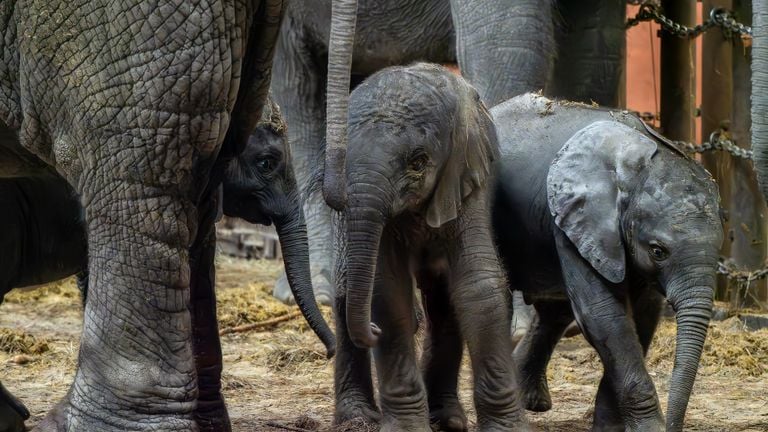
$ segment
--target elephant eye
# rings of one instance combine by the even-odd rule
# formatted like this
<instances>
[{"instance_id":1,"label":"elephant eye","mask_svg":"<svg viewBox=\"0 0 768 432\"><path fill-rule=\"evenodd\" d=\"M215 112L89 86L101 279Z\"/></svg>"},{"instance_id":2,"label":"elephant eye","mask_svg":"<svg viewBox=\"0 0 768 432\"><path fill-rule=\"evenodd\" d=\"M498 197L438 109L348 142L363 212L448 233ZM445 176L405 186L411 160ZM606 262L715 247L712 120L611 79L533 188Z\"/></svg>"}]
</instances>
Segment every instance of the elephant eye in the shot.
<instances>
[{"instance_id":1,"label":"elephant eye","mask_svg":"<svg viewBox=\"0 0 768 432\"><path fill-rule=\"evenodd\" d=\"M651 241L649 249L649 254L652 259L656 261L662 261L666 259L669 255L667 248L662 244L655 241Z\"/></svg>"},{"instance_id":2,"label":"elephant eye","mask_svg":"<svg viewBox=\"0 0 768 432\"><path fill-rule=\"evenodd\" d=\"M429 159L425 153L419 153L410 159L409 164L409 168L411 171L420 172L424 171L428 165Z\"/></svg>"},{"instance_id":3,"label":"elephant eye","mask_svg":"<svg viewBox=\"0 0 768 432\"><path fill-rule=\"evenodd\" d=\"M259 172L263 174L268 174L272 172L276 167L277 163L275 158L269 156L264 158L263 158L256 161L256 167Z\"/></svg>"}]
</instances>

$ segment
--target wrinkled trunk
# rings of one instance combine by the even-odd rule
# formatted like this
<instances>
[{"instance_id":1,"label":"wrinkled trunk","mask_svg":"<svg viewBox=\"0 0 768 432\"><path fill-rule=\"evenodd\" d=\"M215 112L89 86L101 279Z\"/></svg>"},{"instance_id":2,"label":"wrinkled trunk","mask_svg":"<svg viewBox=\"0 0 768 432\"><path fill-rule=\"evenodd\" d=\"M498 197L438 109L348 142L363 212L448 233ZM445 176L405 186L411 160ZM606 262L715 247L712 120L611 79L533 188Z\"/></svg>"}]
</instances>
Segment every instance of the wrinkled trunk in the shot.
<instances>
[{"instance_id":1,"label":"wrinkled trunk","mask_svg":"<svg viewBox=\"0 0 768 432\"><path fill-rule=\"evenodd\" d=\"M753 4L753 16L752 65L752 147L754 151L754 163L755 169L758 174L758 180L764 197L768 200L768 2L756 0Z\"/></svg>"},{"instance_id":2,"label":"wrinkled trunk","mask_svg":"<svg viewBox=\"0 0 768 432\"><path fill-rule=\"evenodd\" d=\"M668 432L682 431L685 414L696 375L711 316L715 281L713 267L696 267L677 277L667 285L668 299L676 312L677 331L674 367L670 380L666 423Z\"/></svg>"},{"instance_id":3,"label":"wrinkled trunk","mask_svg":"<svg viewBox=\"0 0 768 432\"><path fill-rule=\"evenodd\" d=\"M347 324L350 338L355 345L360 348L369 348L375 346L378 338L379 332L377 327L371 323L371 307L372 295L380 242L384 224L382 214L377 205L370 203L354 206L347 211L347 240L348 244L346 261L347 265Z\"/></svg>"},{"instance_id":4,"label":"wrinkled trunk","mask_svg":"<svg viewBox=\"0 0 768 432\"><path fill-rule=\"evenodd\" d=\"M284 218L277 219L275 223L279 238L285 265L285 269L289 285L299 308L312 329L326 347L328 359L334 356L336 343L335 338L327 323L324 319L316 301L311 280L307 232L301 207L297 200L297 208Z\"/></svg>"},{"instance_id":5,"label":"wrinkled trunk","mask_svg":"<svg viewBox=\"0 0 768 432\"><path fill-rule=\"evenodd\" d=\"M331 29L328 54L327 93L326 147L324 179L323 184L323 194L327 204L332 208L338 211L343 210L346 204L346 176L345 172L347 137L348 107L352 58L354 45L357 7L357 0L333 0Z\"/></svg>"}]
</instances>

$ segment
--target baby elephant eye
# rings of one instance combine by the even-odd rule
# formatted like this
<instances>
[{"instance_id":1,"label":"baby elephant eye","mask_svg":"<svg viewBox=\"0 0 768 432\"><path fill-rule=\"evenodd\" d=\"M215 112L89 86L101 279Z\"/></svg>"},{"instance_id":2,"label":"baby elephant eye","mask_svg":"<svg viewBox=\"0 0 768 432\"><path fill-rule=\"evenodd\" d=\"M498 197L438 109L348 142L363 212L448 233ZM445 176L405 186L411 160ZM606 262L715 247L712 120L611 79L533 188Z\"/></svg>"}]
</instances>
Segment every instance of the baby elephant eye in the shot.
<instances>
[{"instance_id":1,"label":"baby elephant eye","mask_svg":"<svg viewBox=\"0 0 768 432\"><path fill-rule=\"evenodd\" d=\"M428 157L424 154L419 154L412 158L409 162L409 167L411 171L421 172L425 170L427 166L429 161Z\"/></svg>"},{"instance_id":2,"label":"baby elephant eye","mask_svg":"<svg viewBox=\"0 0 768 432\"><path fill-rule=\"evenodd\" d=\"M256 161L256 167L260 173L265 174L271 173L275 169L276 165L276 160L271 157L265 157L267 158L260 159Z\"/></svg>"},{"instance_id":3,"label":"baby elephant eye","mask_svg":"<svg viewBox=\"0 0 768 432\"><path fill-rule=\"evenodd\" d=\"M662 261L666 259L669 255L668 251L664 245L658 242L654 241L650 243L649 254L652 259L656 261Z\"/></svg>"}]
</instances>

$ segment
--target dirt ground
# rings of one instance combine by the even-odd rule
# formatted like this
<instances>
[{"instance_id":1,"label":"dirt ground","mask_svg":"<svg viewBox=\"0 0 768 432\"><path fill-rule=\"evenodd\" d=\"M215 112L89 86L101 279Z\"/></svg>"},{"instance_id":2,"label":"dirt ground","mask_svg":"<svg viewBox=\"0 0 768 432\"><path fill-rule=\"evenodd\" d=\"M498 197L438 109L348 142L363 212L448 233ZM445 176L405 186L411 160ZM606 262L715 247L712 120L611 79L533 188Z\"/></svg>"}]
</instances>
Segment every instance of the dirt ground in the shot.
<instances>
[{"instance_id":1,"label":"dirt ground","mask_svg":"<svg viewBox=\"0 0 768 432\"><path fill-rule=\"evenodd\" d=\"M265 330L223 336L225 371L222 381L235 431L327 430L332 421L332 362L325 360L323 347L298 317ZM0 377L5 386L25 402L33 415L29 425L37 423L54 403L65 394L73 377L82 317L79 297L72 280L35 289L10 294L0 309ZM712 324L698 378L687 414L686 431L768 431L768 330L745 332L734 318ZM544 414L529 413L530 420L541 431L587 431L590 425L590 410L601 372L598 358L582 337L561 341L548 371L554 409ZM281 268L277 262L235 260L223 257L218 259L219 316L222 328L257 322L291 313L295 309L273 301L270 296L271 284ZM649 369L665 408L674 350L674 322L665 322L658 332L648 360ZM466 363L462 375L462 397L470 419L474 418L471 400L470 371Z\"/></svg>"}]
</instances>

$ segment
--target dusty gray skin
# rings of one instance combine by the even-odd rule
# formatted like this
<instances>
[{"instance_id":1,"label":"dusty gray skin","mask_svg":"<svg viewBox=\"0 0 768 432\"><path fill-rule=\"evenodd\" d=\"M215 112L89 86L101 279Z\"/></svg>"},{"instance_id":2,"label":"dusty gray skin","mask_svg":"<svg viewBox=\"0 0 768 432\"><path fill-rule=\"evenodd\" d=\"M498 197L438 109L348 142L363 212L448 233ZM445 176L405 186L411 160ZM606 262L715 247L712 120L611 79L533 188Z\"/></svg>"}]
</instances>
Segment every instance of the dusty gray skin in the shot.
<instances>
[{"instance_id":1,"label":"dusty gray skin","mask_svg":"<svg viewBox=\"0 0 768 432\"><path fill-rule=\"evenodd\" d=\"M524 92L549 88L555 95L574 100L595 101L608 106L617 106L623 52L625 3L620 0L551 1L547 0L517 0L513 2L497 0L338 0L334 10L339 11L336 54L329 63L328 54L331 14L331 0L292 1L288 7L276 54L272 90L290 125L289 137L294 153L294 164L307 218L314 285L319 301L332 296L331 265L331 213L325 205L317 175L323 166L323 156L331 157L325 174L333 174L334 181L325 180L331 190L341 190L344 183L343 156L337 151L326 151L326 124L331 131L327 141L332 148L343 139L350 72L352 87L381 68L419 61L459 64L464 77L477 88L482 98L489 106ZM283 277L275 286L274 296L290 303L290 293ZM353 43L352 15L357 12L357 33ZM331 102L326 119L326 101ZM477 24L482 22L482 31L478 31Z\"/></svg>"},{"instance_id":2,"label":"dusty gray skin","mask_svg":"<svg viewBox=\"0 0 768 432\"><path fill-rule=\"evenodd\" d=\"M751 52L752 57L751 68L751 120L752 148L754 152L754 165L763 195L768 201L768 2L752 2L752 14L753 40Z\"/></svg>"},{"instance_id":3,"label":"dusty gray skin","mask_svg":"<svg viewBox=\"0 0 768 432\"><path fill-rule=\"evenodd\" d=\"M625 113L596 109L579 104L554 102L537 95L522 95L491 109L498 131L502 157L498 165L493 208L493 227L512 287L522 290L538 312L532 328L514 351L528 410L545 411L551 407L545 371L554 346L574 316L583 333L599 354L606 370L598 390L593 431L681 431L711 314L717 261L722 238L717 186L702 167L645 127L640 120ZM671 375L666 427L652 380L645 369L644 358L654 334L664 296L676 312L678 328L674 369Z\"/></svg>"},{"instance_id":4,"label":"dusty gray skin","mask_svg":"<svg viewBox=\"0 0 768 432\"><path fill-rule=\"evenodd\" d=\"M310 281L306 229L291 164L285 125L277 106L270 102L264 111L261 121L249 140L245 150L228 164L224 173L223 190L223 211L228 216L239 217L254 223L269 225L274 223L278 231L292 291L301 300L300 307L310 325L325 345L330 358L335 350L335 339L317 307ZM14 288L47 283L78 273L78 280L84 303L87 298L87 243L82 220L83 214L79 200L62 178L0 178L0 207L6 209L0 216L0 225L7 229L0 245L4 258L0 265L0 304L4 294ZM0 431L17 431L30 413L6 391L0 397L8 403L0 406Z\"/></svg>"},{"instance_id":5,"label":"dusty gray skin","mask_svg":"<svg viewBox=\"0 0 768 432\"><path fill-rule=\"evenodd\" d=\"M12 131L0 137L0 178L59 174L81 199L89 249L89 288L76 373L70 391L38 426L38 430L117 431L131 430L224 431L231 429L221 391L221 352L216 323L214 285L215 222L220 202L219 188L226 163L243 150L259 119L269 86L273 52L282 16L282 0L241 1L201 0L166 2L157 7L147 7L147 2L94 0L85 2L28 0L9 0L0 2L0 121Z\"/></svg>"},{"instance_id":6,"label":"dusty gray skin","mask_svg":"<svg viewBox=\"0 0 768 432\"><path fill-rule=\"evenodd\" d=\"M480 431L526 430L528 426L519 396L508 333L508 290L490 234L488 187L491 164L498 154L495 132L487 111L472 86L440 66L418 64L408 67L395 67L381 70L355 89L351 96L349 156L347 160L347 186L349 192L337 270L341 276L336 306L338 349L335 372L336 422L358 417L377 422L378 414L374 404L368 348L374 348L382 412L382 431L430 431L430 421L449 431L465 431L468 423L458 400L456 387L463 346L466 340L474 372L474 395ZM423 296L429 331L420 372L415 356L414 278Z\"/></svg>"}]
</instances>

